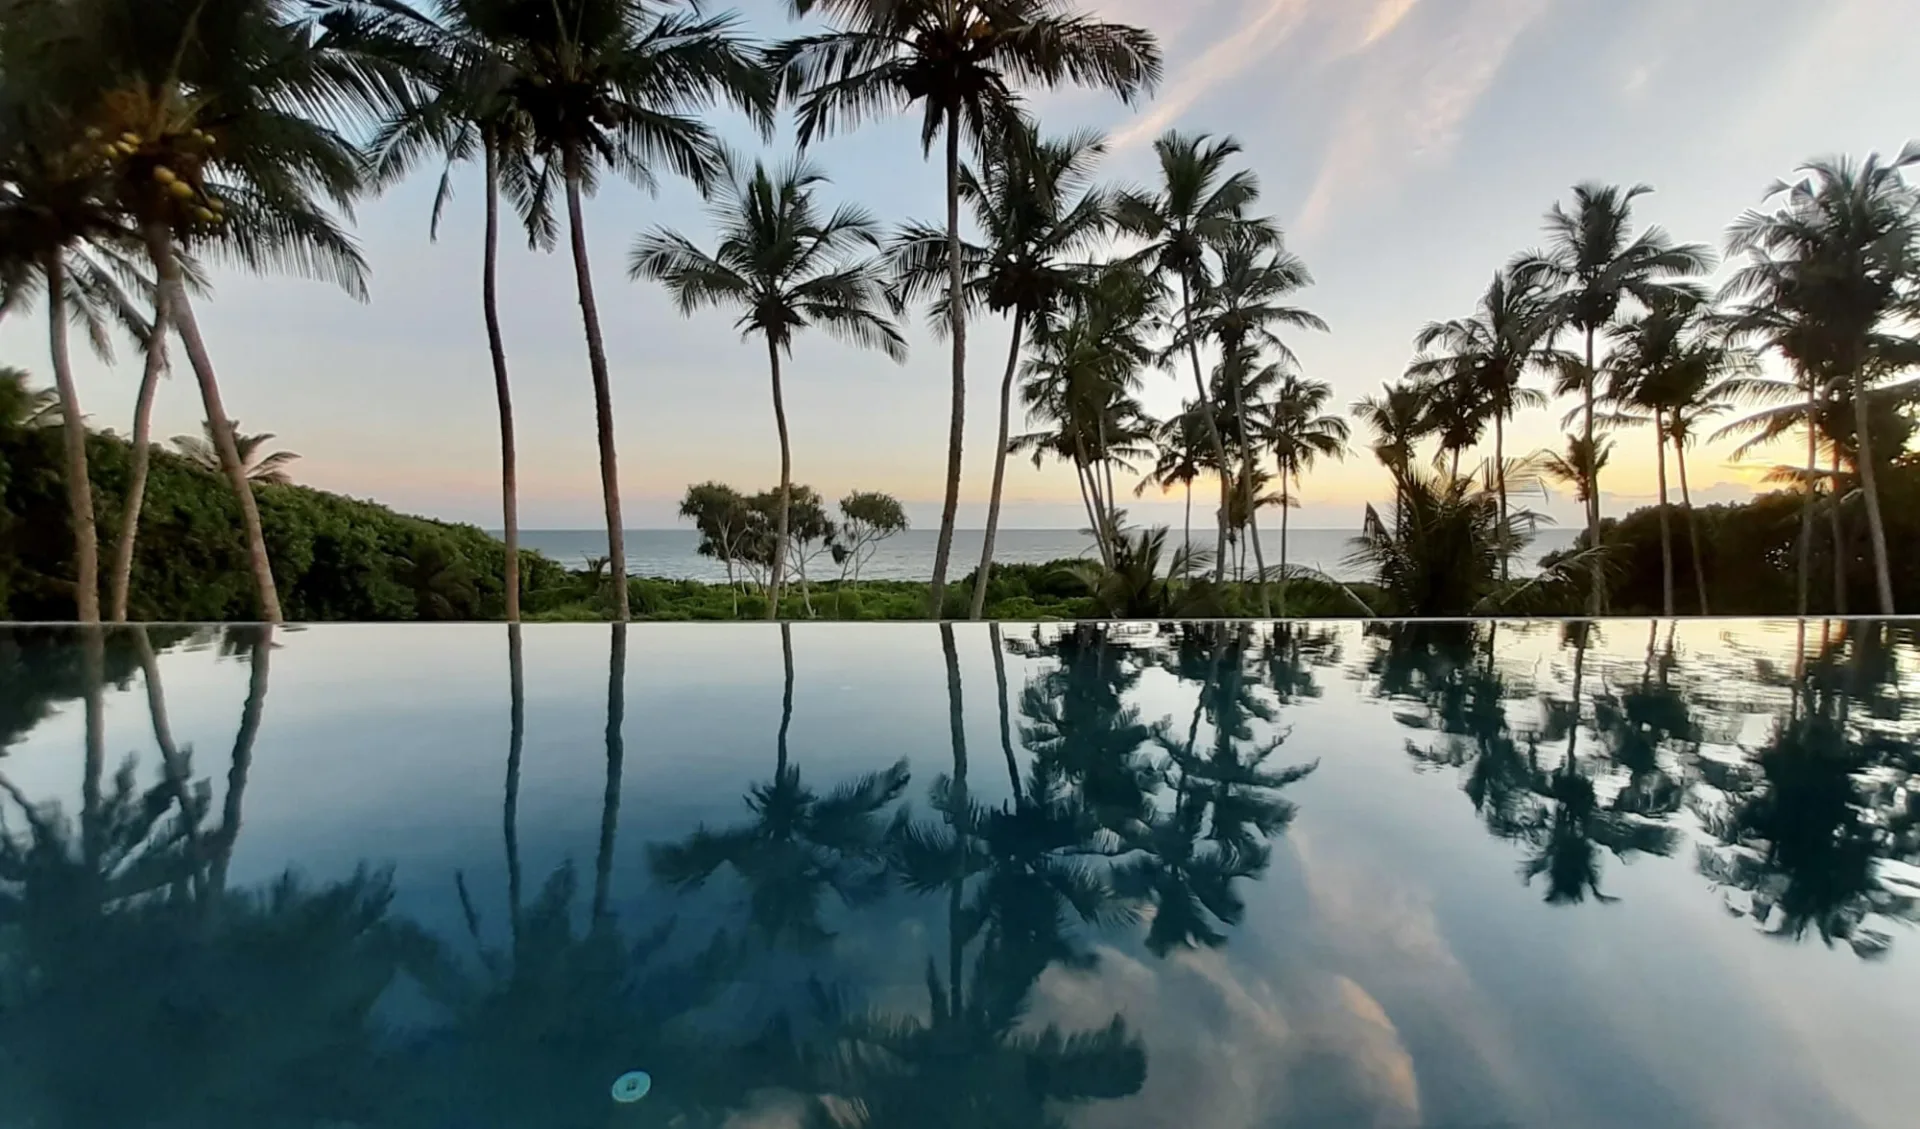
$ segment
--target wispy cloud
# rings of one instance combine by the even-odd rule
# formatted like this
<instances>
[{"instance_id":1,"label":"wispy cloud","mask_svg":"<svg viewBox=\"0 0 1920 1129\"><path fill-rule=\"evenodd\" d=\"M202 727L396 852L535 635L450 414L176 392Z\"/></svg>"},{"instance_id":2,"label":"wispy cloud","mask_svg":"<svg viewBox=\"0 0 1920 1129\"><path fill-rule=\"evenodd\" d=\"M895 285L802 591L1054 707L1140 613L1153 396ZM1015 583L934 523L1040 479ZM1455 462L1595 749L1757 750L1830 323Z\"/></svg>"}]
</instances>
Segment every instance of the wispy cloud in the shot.
<instances>
[{"instance_id":1,"label":"wispy cloud","mask_svg":"<svg viewBox=\"0 0 1920 1129\"><path fill-rule=\"evenodd\" d=\"M1238 18L1226 22L1227 30L1196 57L1177 68L1175 75L1147 112L1112 135L1111 148L1121 150L1152 140L1201 99L1271 53L1296 31L1311 7L1311 0L1243 0Z\"/></svg>"},{"instance_id":2,"label":"wispy cloud","mask_svg":"<svg viewBox=\"0 0 1920 1129\"><path fill-rule=\"evenodd\" d=\"M1409 165L1441 159L1451 152L1464 125L1497 76L1515 42L1547 9L1551 0L1473 0L1439 36L1400 36L1369 56L1321 166L1320 171L1296 225L1296 232L1309 236L1324 227L1335 205L1404 176ZM1380 8L1375 22L1390 13L1389 31L1407 18L1414 4Z\"/></svg>"}]
</instances>

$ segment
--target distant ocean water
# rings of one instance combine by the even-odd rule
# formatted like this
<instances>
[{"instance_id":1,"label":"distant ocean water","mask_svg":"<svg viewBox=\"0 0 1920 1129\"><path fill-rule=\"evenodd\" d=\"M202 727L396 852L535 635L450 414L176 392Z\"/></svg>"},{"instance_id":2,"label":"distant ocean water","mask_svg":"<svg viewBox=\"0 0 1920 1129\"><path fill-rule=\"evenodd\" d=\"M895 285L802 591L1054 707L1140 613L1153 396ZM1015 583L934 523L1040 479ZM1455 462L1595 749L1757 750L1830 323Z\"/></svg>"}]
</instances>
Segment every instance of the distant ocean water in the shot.
<instances>
[{"instance_id":1,"label":"distant ocean water","mask_svg":"<svg viewBox=\"0 0 1920 1129\"><path fill-rule=\"evenodd\" d=\"M627 529L625 539L629 575L655 578L724 581L727 575L722 563L698 555L699 534L690 529ZM1043 563L1064 558L1091 557L1094 551L1088 535L1071 530L1005 529L996 534L995 563ZM926 581L932 576L938 530L916 528L882 542L862 574L863 578ZM1344 581L1365 578L1343 564L1356 530L1294 529L1288 537L1288 562L1315 568ZM607 552L606 534L598 530L521 530L521 544L572 568ZM980 530L956 529L949 574L956 578L970 573L978 563L984 532ZM1575 529L1542 529L1528 552L1528 562L1572 544ZM1278 531L1264 531L1261 540L1270 565L1279 561ZM823 578L838 576L838 569L824 553L810 573ZM1196 547L1212 552L1213 535L1195 528ZM1251 551L1246 566L1252 570Z\"/></svg>"}]
</instances>

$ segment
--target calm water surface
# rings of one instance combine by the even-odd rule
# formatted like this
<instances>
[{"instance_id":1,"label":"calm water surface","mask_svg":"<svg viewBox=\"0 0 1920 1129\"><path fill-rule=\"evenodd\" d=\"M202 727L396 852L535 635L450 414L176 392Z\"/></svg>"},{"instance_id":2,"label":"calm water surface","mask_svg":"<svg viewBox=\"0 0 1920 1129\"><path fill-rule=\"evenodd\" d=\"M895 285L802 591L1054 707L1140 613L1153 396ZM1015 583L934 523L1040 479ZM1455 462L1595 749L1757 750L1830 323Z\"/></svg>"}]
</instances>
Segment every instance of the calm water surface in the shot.
<instances>
[{"instance_id":1,"label":"calm water surface","mask_svg":"<svg viewBox=\"0 0 1920 1129\"><path fill-rule=\"evenodd\" d=\"M1405 1129L1664 1127L1909 1129L1920 1122L1920 792L1920 639L1913 624L1612 621L1602 624L1033 627L840 625L398 626L109 632L0 627L0 1126L479 1129L498 1127Z\"/></svg>"}]
</instances>

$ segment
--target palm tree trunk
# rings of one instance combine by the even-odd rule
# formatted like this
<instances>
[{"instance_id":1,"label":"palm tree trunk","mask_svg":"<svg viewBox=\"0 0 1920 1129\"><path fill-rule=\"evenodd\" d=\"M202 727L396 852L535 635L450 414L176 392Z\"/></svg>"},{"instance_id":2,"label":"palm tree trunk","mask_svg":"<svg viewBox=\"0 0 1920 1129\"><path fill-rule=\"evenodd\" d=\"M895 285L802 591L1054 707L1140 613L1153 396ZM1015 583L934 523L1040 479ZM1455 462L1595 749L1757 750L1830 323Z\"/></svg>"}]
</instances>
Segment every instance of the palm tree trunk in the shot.
<instances>
[{"instance_id":1,"label":"palm tree trunk","mask_svg":"<svg viewBox=\"0 0 1920 1129\"><path fill-rule=\"evenodd\" d=\"M789 733L793 710L794 690L794 662L790 622L781 622L780 629L783 664L783 685L782 712L776 740L776 785L786 777L789 761Z\"/></svg>"},{"instance_id":2,"label":"palm tree trunk","mask_svg":"<svg viewBox=\"0 0 1920 1129\"><path fill-rule=\"evenodd\" d=\"M270 659L275 627L270 623L260 628L249 655L249 684L238 729L232 749L216 852L210 874L209 885L215 897L224 892L232 857L241 825L243 801L249 777L254 748L263 719L265 699L269 683Z\"/></svg>"},{"instance_id":3,"label":"palm tree trunk","mask_svg":"<svg viewBox=\"0 0 1920 1129\"><path fill-rule=\"evenodd\" d=\"M1193 492L1192 487L1192 478L1188 477L1185 483L1185 500L1183 522L1183 540L1182 544L1187 554L1183 559L1182 575L1184 577L1191 552L1191 523Z\"/></svg>"},{"instance_id":4,"label":"palm tree trunk","mask_svg":"<svg viewBox=\"0 0 1920 1129\"><path fill-rule=\"evenodd\" d=\"M171 232L164 224L149 224L145 233L148 253L155 266L158 285L166 291L165 300L196 377L212 439L222 467L236 494L248 547L250 567L256 587L259 615L264 623L276 624L282 621L282 613L253 490L235 444L232 426L224 408L211 358L200 334L173 246Z\"/></svg>"},{"instance_id":5,"label":"palm tree trunk","mask_svg":"<svg viewBox=\"0 0 1920 1129\"><path fill-rule=\"evenodd\" d=\"M1666 465L1666 445L1665 416L1662 409L1655 408L1654 425L1656 436L1656 467L1659 502L1659 527L1661 539L1662 570L1663 614L1670 619L1675 613L1674 565Z\"/></svg>"},{"instance_id":6,"label":"palm tree trunk","mask_svg":"<svg viewBox=\"0 0 1920 1129\"><path fill-rule=\"evenodd\" d=\"M1690 553L1699 602L1699 615L1704 616L1711 615L1703 558L1703 543L1700 537L1697 516L1691 501L1684 443L1676 442L1674 446L1683 502L1688 528Z\"/></svg>"},{"instance_id":7,"label":"palm tree trunk","mask_svg":"<svg viewBox=\"0 0 1920 1129\"><path fill-rule=\"evenodd\" d=\"M606 757L606 768L599 838L596 855L595 882L592 906L592 920L598 926L607 919L613 858L618 825L624 762L624 686L626 659L627 625L617 621L611 628L607 713L604 737Z\"/></svg>"},{"instance_id":8,"label":"palm tree trunk","mask_svg":"<svg viewBox=\"0 0 1920 1129\"><path fill-rule=\"evenodd\" d=\"M205 883L199 869L207 860L197 820L186 816L192 809L189 791L190 779L188 763L173 736L156 654L145 626L136 626L132 630L147 700L151 725L174 800L182 813L181 832L187 847L188 872L184 880L195 903L202 901L205 891Z\"/></svg>"},{"instance_id":9,"label":"palm tree trunk","mask_svg":"<svg viewBox=\"0 0 1920 1129\"><path fill-rule=\"evenodd\" d=\"M947 682L950 737L953 765L951 795L955 837L955 870L949 889L949 972L950 1014L957 1018L961 1013L961 983L964 941L960 928L963 888L965 880L965 855L968 850L964 820L970 810L967 779L968 768L962 690L954 633L951 624L942 623L940 628Z\"/></svg>"},{"instance_id":10,"label":"palm tree trunk","mask_svg":"<svg viewBox=\"0 0 1920 1129\"><path fill-rule=\"evenodd\" d=\"M1841 617L1847 615L1847 574L1845 556L1846 542L1841 511L1841 482L1842 466L1841 451L1838 444L1832 444L1830 455L1830 498L1829 511L1833 548L1833 562L1834 614Z\"/></svg>"},{"instance_id":11,"label":"palm tree trunk","mask_svg":"<svg viewBox=\"0 0 1920 1129\"><path fill-rule=\"evenodd\" d=\"M1508 495L1506 469L1504 459L1504 412L1495 412L1494 417L1495 449L1495 481L1498 500L1500 526L1504 538L1508 525ZM1510 579L1510 553L1503 548L1499 560L1500 578L1503 584Z\"/></svg>"},{"instance_id":12,"label":"palm tree trunk","mask_svg":"<svg viewBox=\"0 0 1920 1129\"><path fill-rule=\"evenodd\" d=\"M523 892L522 876L517 829L517 813L525 728L525 704L522 629L518 621L509 621L507 629L510 691L510 722L509 745L503 807L503 833L508 881L509 921L516 957L521 950L521 911Z\"/></svg>"},{"instance_id":13,"label":"palm tree trunk","mask_svg":"<svg viewBox=\"0 0 1920 1129\"><path fill-rule=\"evenodd\" d=\"M1101 528L1092 495L1088 488L1088 469L1076 461L1076 479L1082 499L1084 508L1089 520L1091 533L1096 537L1096 544L1103 566L1112 568L1110 548Z\"/></svg>"},{"instance_id":14,"label":"palm tree trunk","mask_svg":"<svg viewBox=\"0 0 1920 1129\"><path fill-rule=\"evenodd\" d=\"M517 624L520 619L520 596L517 503L517 456L512 398L497 301L497 261L499 218L498 183L498 146L490 135L484 141L485 177L485 244L483 252L483 308L495 384L501 440L501 475L505 555L503 577L506 620Z\"/></svg>"},{"instance_id":15,"label":"palm tree trunk","mask_svg":"<svg viewBox=\"0 0 1920 1129\"><path fill-rule=\"evenodd\" d=\"M571 246L575 270L577 293L587 340L594 393L599 456L609 547L610 565L614 580L616 621L623 623L631 621L629 592L609 374L591 276L584 225L579 158L570 152L566 158L565 177Z\"/></svg>"},{"instance_id":16,"label":"palm tree trunk","mask_svg":"<svg viewBox=\"0 0 1920 1129\"><path fill-rule=\"evenodd\" d=\"M61 250L46 256L44 267L48 291L49 345L56 386L61 407L66 465L65 475L74 546L76 616L81 623L99 624L100 618L96 529L87 454L87 433L71 368L67 339L67 317L65 268Z\"/></svg>"},{"instance_id":17,"label":"palm tree trunk","mask_svg":"<svg viewBox=\"0 0 1920 1129\"><path fill-rule=\"evenodd\" d=\"M105 761L104 670L104 629L99 625L96 607L95 618L82 628L85 754L83 770L82 846L86 873L90 879L105 880L100 871L106 848L103 803L101 789Z\"/></svg>"},{"instance_id":18,"label":"palm tree trunk","mask_svg":"<svg viewBox=\"0 0 1920 1129\"><path fill-rule=\"evenodd\" d=\"M1280 599L1281 613L1284 617L1287 613L1288 577L1287 573L1288 555L1288 541L1291 501L1287 472L1284 468L1281 473L1281 515L1279 564L1280 576Z\"/></svg>"},{"instance_id":19,"label":"palm tree trunk","mask_svg":"<svg viewBox=\"0 0 1920 1129\"><path fill-rule=\"evenodd\" d=\"M1800 522L1798 552L1797 616L1805 618L1809 612L1815 474L1817 470L1817 384L1810 375L1806 411L1807 445L1806 472L1803 487L1803 503Z\"/></svg>"},{"instance_id":20,"label":"palm tree trunk","mask_svg":"<svg viewBox=\"0 0 1920 1129\"><path fill-rule=\"evenodd\" d=\"M1230 518L1227 471L1227 458L1223 439L1217 423L1202 371L1196 341L1191 338L1191 284L1183 273L1181 277L1181 306L1182 326L1189 331L1188 349L1198 399L1196 403L1206 424L1210 444L1215 457L1215 469L1220 481L1220 503L1216 549L1215 583L1224 581L1227 552L1227 535Z\"/></svg>"},{"instance_id":21,"label":"palm tree trunk","mask_svg":"<svg viewBox=\"0 0 1920 1129\"><path fill-rule=\"evenodd\" d=\"M1256 585L1262 618L1271 618L1272 610L1266 583L1266 573L1253 493L1253 447L1252 432L1245 415L1242 382L1236 369L1229 372L1237 431L1240 439L1241 453L1240 489L1256 566Z\"/></svg>"},{"instance_id":22,"label":"palm tree trunk","mask_svg":"<svg viewBox=\"0 0 1920 1129\"><path fill-rule=\"evenodd\" d=\"M1000 739L1008 771L1012 797L1017 807L1022 803L1023 793L1017 760L1012 743L1008 691L1003 640L998 622L990 622L989 636L994 658Z\"/></svg>"},{"instance_id":23,"label":"palm tree trunk","mask_svg":"<svg viewBox=\"0 0 1920 1129\"><path fill-rule=\"evenodd\" d=\"M998 435L981 560L976 575L970 615L971 619L977 621L983 618L988 584L990 577L1001 505L1009 440L1012 389L1024 333L1026 310L1016 306L1007 363L1000 390Z\"/></svg>"},{"instance_id":24,"label":"palm tree trunk","mask_svg":"<svg viewBox=\"0 0 1920 1129\"><path fill-rule=\"evenodd\" d=\"M141 384L138 389L130 455L130 473L109 584L109 616L112 622L123 623L127 621L131 572L138 528L151 461L151 416L159 381L166 367L165 338L168 331L168 317L165 287L155 287L154 316L147 344Z\"/></svg>"},{"instance_id":25,"label":"palm tree trunk","mask_svg":"<svg viewBox=\"0 0 1920 1129\"><path fill-rule=\"evenodd\" d=\"M791 448L787 417L785 412L779 349L775 339L769 334L767 341L770 364L773 406L780 448L780 488L772 569L766 618L771 621L779 617L779 601L784 579L789 537L791 498Z\"/></svg>"},{"instance_id":26,"label":"palm tree trunk","mask_svg":"<svg viewBox=\"0 0 1920 1129\"><path fill-rule=\"evenodd\" d=\"M951 394L946 481L928 608L929 618L939 618L943 615L945 589L954 535L962 468L965 406L965 363L966 327L961 237L960 232L959 169L960 122L951 108L946 112L946 173L950 327L952 354Z\"/></svg>"},{"instance_id":27,"label":"palm tree trunk","mask_svg":"<svg viewBox=\"0 0 1920 1129\"><path fill-rule=\"evenodd\" d=\"M1590 469L1586 503L1589 547L1597 553L1600 548L1599 460L1595 440L1595 390L1596 370L1595 347L1596 329L1590 326L1585 329L1585 369L1583 375L1584 437L1588 454L1593 464ZM1600 614L1603 600L1602 572L1595 567L1589 598L1589 614Z\"/></svg>"},{"instance_id":28,"label":"palm tree trunk","mask_svg":"<svg viewBox=\"0 0 1920 1129\"><path fill-rule=\"evenodd\" d=\"M1853 375L1852 399L1858 448L1858 471L1865 503L1875 574L1875 579L1880 615L1894 616L1895 608L1885 530L1877 490L1877 475L1872 444L1865 372L1857 369Z\"/></svg>"}]
</instances>

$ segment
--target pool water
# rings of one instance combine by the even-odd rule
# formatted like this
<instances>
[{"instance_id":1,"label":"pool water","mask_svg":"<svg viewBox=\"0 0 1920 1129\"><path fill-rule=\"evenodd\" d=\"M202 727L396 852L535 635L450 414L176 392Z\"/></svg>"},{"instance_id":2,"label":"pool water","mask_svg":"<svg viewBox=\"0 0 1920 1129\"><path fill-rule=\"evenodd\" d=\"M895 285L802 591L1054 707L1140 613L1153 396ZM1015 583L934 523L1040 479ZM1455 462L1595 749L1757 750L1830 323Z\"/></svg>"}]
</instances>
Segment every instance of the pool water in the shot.
<instances>
[{"instance_id":1,"label":"pool water","mask_svg":"<svg viewBox=\"0 0 1920 1129\"><path fill-rule=\"evenodd\" d=\"M1920 627L1907 622L1602 622L1236 625L342 625L295 628L0 629L0 1126L489 1129L496 1127L1407 1129L1666 1127L1909 1129L1920 1122Z\"/></svg>"}]
</instances>

